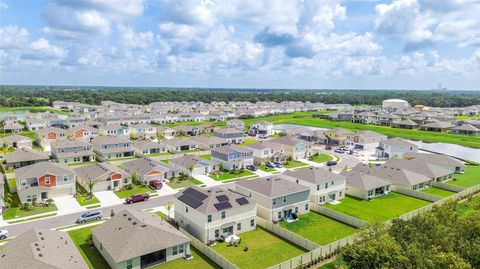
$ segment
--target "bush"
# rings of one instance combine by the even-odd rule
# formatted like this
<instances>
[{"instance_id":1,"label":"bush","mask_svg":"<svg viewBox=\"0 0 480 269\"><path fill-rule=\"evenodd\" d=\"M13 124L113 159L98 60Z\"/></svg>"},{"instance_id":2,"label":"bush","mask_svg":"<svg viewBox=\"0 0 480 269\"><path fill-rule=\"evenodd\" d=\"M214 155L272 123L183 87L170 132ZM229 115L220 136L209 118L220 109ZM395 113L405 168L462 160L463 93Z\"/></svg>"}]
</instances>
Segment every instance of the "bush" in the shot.
<instances>
[{"instance_id":1,"label":"bush","mask_svg":"<svg viewBox=\"0 0 480 269\"><path fill-rule=\"evenodd\" d=\"M24 202L21 207L22 210L29 211L31 210L31 204L27 202Z\"/></svg>"}]
</instances>

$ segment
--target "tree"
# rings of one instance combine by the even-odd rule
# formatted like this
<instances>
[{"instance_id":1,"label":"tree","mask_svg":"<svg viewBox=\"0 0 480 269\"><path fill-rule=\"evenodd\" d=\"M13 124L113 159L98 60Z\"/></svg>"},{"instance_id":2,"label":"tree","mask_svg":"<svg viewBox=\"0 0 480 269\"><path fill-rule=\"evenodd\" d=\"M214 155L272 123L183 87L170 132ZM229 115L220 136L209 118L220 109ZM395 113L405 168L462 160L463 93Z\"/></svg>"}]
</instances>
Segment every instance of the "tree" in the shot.
<instances>
[{"instance_id":1,"label":"tree","mask_svg":"<svg viewBox=\"0 0 480 269\"><path fill-rule=\"evenodd\" d=\"M173 202L169 201L168 201L165 206L167 211L167 216L169 220L170 218L171 211L173 207Z\"/></svg>"},{"instance_id":2,"label":"tree","mask_svg":"<svg viewBox=\"0 0 480 269\"><path fill-rule=\"evenodd\" d=\"M93 198L93 189L96 183L96 181L89 180L89 182L87 184L88 192L90 199Z\"/></svg>"},{"instance_id":3,"label":"tree","mask_svg":"<svg viewBox=\"0 0 480 269\"><path fill-rule=\"evenodd\" d=\"M131 178L131 182L134 184L139 185L141 185L139 181L139 174L135 172L133 172L130 177Z\"/></svg>"},{"instance_id":4,"label":"tree","mask_svg":"<svg viewBox=\"0 0 480 269\"><path fill-rule=\"evenodd\" d=\"M194 165L188 165L188 167L187 168L190 173L190 175L191 175L194 168Z\"/></svg>"},{"instance_id":5,"label":"tree","mask_svg":"<svg viewBox=\"0 0 480 269\"><path fill-rule=\"evenodd\" d=\"M8 208L12 207L13 201L13 195L9 192L5 192L3 196L3 199L6 206Z\"/></svg>"}]
</instances>

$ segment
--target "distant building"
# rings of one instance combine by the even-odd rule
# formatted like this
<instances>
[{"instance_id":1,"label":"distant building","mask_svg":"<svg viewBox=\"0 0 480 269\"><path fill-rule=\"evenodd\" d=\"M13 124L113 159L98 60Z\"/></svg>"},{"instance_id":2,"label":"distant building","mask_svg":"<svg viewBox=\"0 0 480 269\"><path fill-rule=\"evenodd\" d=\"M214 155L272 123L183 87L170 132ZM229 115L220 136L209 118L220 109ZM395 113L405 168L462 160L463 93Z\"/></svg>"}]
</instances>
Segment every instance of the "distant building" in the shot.
<instances>
[{"instance_id":1,"label":"distant building","mask_svg":"<svg viewBox=\"0 0 480 269\"><path fill-rule=\"evenodd\" d=\"M382 102L382 108L396 108L394 109L403 108L407 108L409 107L409 103L407 101L399 99L387 99Z\"/></svg>"}]
</instances>

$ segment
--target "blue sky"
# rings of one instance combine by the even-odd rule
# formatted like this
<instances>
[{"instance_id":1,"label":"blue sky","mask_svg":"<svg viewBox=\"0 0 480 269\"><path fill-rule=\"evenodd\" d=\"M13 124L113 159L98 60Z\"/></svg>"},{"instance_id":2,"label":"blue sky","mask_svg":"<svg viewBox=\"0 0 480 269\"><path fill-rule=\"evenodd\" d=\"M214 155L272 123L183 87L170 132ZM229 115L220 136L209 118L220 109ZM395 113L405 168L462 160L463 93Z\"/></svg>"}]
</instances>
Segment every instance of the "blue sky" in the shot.
<instances>
[{"instance_id":1,"label":"blue sky","mask_svg":"<svg viewBox=\"0 0 480 269\"><path fill-rule=\"evenodd\" d=\"M259 88L320 88L429 89L441 82L450 89L480 90L480 0L395 0L391 1L359 0L346 1L336 0L207 0L203 1L163 0L0 0L0 84L13 84L204 87Z\"/></svg>"}]
</instances>

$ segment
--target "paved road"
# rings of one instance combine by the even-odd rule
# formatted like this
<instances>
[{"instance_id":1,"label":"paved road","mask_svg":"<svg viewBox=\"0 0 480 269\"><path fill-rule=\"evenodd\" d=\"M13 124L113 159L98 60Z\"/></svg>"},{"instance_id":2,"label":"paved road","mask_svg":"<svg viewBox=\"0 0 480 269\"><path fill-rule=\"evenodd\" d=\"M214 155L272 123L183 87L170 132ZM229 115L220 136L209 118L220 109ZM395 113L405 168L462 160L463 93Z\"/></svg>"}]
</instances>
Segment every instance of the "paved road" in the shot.
<instances>
[{"instance_id":1,"label":"paved road","mask_svg":"<svg viewBox=\"0 0 480 269\"><path fill-rule=\"evenodd\" d=\"M346 166L350 167L351 168L355 167L361 161L360 158L353 155L350 155L346 153L341 154L337 153L332 150L325 150L323 146L314 146L314 150L332 155L336 156L340 158L340 162L336 165L331 168L336 171L340 171Z\"/></svg>"}]
</instances>

